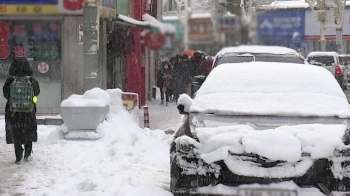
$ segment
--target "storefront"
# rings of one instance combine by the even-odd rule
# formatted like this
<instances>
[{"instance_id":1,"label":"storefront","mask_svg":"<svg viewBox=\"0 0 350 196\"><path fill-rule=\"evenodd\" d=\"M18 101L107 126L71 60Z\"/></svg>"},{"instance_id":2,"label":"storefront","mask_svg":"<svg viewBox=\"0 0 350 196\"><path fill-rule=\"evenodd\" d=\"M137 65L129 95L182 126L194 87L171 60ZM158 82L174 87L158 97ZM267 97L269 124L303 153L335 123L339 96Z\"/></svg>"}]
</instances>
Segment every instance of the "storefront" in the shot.
<instances>
[{"instance_id":1,"label":"storefront","mask_svg":"<svg viewBox=\"0 0 350 196\"><path fill-rule=\"evenodd\" d=\"M12 1L0 0L0 65L0 84L2 87L8 76L8 71L11 64L17 53L23 53L28 60L34 72L34 77L38 80L41 90L37 103L38 113L58 113L62 99L81 90L76 87L82 84L75 80L70 80L70 78L77 78L78 70L82 68L82 50L82 45L79 45L79 38L78 34L79 28L79 24L82 24L82 0L75 1L74 3L64 0L14 0ZM0 111L4 111L6 101L3 97L0 101ZM66 75L68 73L73 75Z\"/></svg>"},{"instance_id":2,"label":"storefront","mask_svg":"<svg viewBox=\"0 0 350 196\"><path fill-rule=\"evenodd\" d=\"M26 19L22 18L14 19L10 19L2 18L0 22L0 27L1 31L0 36L3 43L0 49L0 78L2 85L8 76L8 71L16 53L20 52L25 54L34 72L34 76L38 81L42 90L41 91L40 100L38 103L38 108L51 108L58 107L61 101L61 63L62 53L61 49L62 35L62 20L59 18L50 18L45 20L37 18ZM1 98L1 105L5 104L5 100Z\"/></svg>"}]
</instances>

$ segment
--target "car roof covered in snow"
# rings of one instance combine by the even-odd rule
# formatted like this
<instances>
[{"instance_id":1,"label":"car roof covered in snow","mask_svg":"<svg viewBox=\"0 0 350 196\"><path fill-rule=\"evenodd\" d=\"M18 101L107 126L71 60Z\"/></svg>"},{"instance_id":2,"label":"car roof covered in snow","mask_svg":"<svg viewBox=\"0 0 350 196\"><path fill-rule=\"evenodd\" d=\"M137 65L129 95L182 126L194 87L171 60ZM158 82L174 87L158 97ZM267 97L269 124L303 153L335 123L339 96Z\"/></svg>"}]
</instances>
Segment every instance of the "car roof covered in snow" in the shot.
<instances>
[{"instance_id":1,"label":"car roof covered in snow","mask_svg":"<svg viewBox=\"0 0 350 196\"><path fill-rule=\"evenodd\" d=\"M338 53L334 52L310 52L308 55L308 57L313 56L338 56Z\"/></svg>"},{"instance_id":2,"label":"car roof covered in snow","mask_svg":"<svg viewBox=\"0 0 350 196\"><path fill-rule=\"evenodd\" d=\"M293 54L300 55L294 50L289 48L278 46L268 46L250 45L241 45L243 46L232 47L228 47L224 48L217 53L217 56L222 55L224 55L228 53L247 53L274 54L280 55L287 54Z\"/></svg>"},{"instance_id":3,"label":"car roof covered in snow","mask_svg":"<svg viewBox=\"0 0 350 196\"><path fill-rule=\"evenodd\" d=\"M206 113L222 115L256 115L289 116L323 116L321 117L334 116L345 118L350 117L350 107L346 97L339 85L330 72L323 68L311 65L299 64L282 63L253 62L249 63L223 64L213 70L198 91L196 96L190 108L190 113Z\"/></svg>"}]
</instances>

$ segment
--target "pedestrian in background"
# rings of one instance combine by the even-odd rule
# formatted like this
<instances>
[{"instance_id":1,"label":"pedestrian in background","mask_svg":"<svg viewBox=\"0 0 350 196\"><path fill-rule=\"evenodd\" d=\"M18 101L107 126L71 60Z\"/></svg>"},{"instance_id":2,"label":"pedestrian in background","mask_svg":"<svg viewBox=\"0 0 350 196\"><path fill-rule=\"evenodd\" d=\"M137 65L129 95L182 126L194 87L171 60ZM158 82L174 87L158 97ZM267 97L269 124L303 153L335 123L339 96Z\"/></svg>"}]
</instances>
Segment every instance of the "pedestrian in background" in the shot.
<instances>
[{"instance_id":1,"label":"pedestrian in background","mask_svg":"<svg viewBox=\"0 0 350 196\"><path fill-rule=\"evenodd\" d=\"M161 76L162 80L161 85L162 83L161 96L161 104L164 104L164 96L166 100L166 104L167 106L169 102L170 92L170 88L172 81L173 78L172 77L171 63L169 61L165 61L162 63L162 67Z\"/></svg>"}]
</instances>

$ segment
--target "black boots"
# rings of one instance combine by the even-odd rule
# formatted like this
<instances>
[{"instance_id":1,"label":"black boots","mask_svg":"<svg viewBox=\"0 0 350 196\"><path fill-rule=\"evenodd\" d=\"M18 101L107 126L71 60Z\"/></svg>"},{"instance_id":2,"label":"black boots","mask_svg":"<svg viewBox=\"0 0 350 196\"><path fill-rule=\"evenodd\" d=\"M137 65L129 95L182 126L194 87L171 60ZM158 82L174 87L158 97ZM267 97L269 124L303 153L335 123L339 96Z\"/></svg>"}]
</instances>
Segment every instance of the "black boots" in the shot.
<instances>
[{"instance_id":1,"label":"black boots","mask_svg":"<svg viewBox=\"0 0 350 196\"><path fill-rule=\"evenodd\" d=\"M25 150L24 150L23 149L21 144L15 144L15 151L16 159L15 163L17 163L17 164L21 162L23 155L23 150L24 152L25 151L24 155L24 159L25 161L29 161L31 157L30 154L31 156L32 150L32 144L31 142L24 145L25 146Z\"/></svg>"},{"instance_id":2,"label":"black boots","mask_svg":"<svg viewBox=\"0 0 350 196\"><path fill-rule=\"evenodd\" d=\"M30 160L30 156L32 151L32 143L28 143L30 144L25 144L25 148L24 159L25 161L29 161Z\"/></svg>"},{"instance_id":3,"label":"black boots","mask_svg":"<svg viewBox=\"0 0 350 196\"><path fill-rule=\"evenodd\" d=\"M22 147L19 149L15 149L16 160L15 163L20 163L23 156L23 148Z\"/></svg>"}]
</instances>

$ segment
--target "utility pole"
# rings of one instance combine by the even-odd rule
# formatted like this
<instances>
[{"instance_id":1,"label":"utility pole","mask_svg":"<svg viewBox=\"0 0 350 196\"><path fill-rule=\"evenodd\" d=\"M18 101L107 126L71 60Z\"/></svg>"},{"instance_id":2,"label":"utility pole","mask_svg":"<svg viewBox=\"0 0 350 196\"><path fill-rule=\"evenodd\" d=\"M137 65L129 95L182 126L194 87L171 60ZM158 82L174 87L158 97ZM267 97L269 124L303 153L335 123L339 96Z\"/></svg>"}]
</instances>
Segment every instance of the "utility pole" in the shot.
<instances>
[{"instance_id":1,"label":"utility pole","mask_svg":"<svg viewBox=\"0 0 350 196\"><path fill-rule=\"evenodd\" d=\"M97 0L86 0L85 5L83 11L83 25L84 41L83 45L84 67L84 74L83 78L84 84L83 90L86 91L99 86L98 79L98 53L99 43L98 45L99 37L99 13L98 8L99 8Z\"/></svg>"},{"instance_id":2,"label":"utility pole","mask_svg":"<svg viewBox=\"0 0 350 196\"><path fill-rule=\"evenodd\" d=\"M233 41L241 45L246 45L250 43L250 25L252 10L252 0L227 0L227 4L228 10L239 18L239 30L233 36L231 40L235 40Z\"/></svg>"},{"instance_id":3,"label":"utility pole","mask_svg":"<svg viewBox=\"0 0 350 196\"><path fill-rule=\"evenodd\" d=\"M188 20L190 19L191 15L191 10L189 4L190 6L190 0L175 0L175 1L177 5L177 14L180 20L184 25L185 30L184 35L184 49L187 50L189 49L189 43L188 34L189 30L188 25Z\"/></svg>"}]
</instances>

